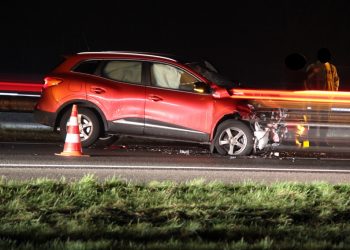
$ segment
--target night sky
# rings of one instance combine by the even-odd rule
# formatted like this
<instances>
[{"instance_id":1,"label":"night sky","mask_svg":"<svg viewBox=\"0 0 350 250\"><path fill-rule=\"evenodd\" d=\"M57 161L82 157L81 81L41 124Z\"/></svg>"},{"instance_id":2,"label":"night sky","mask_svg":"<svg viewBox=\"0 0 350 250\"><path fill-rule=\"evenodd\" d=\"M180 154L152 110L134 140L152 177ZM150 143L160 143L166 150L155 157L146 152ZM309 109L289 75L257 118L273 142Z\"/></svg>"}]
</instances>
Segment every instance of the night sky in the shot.
<instances>
[{"instance_id":1,"label":"night sky","mask_svg":"<svg viewBox=\"0 0 350 250\"><path fill-rule=\"evenodd\" d=\"M74 4L61 1L47 1L40 4L36 1L2 2L0 20L1 37L0 42L1 59L0 64L0 80L15 79L41 81L43 76L51 70L60 60L62 55L85 51L121 50L162 52L192 57L201 57L209 61L217 67L221 73L248 86L263 88L284 88L288 79L286 80L284 60L287 55L294 52L302 53L310 62L314 61L317 50L322 47L328 47L333 55L333 62L337 67L341 82L341 90L350 90L350 1L343 0L295 1L290 0L262 1L231 1L231 7L228 1L213 1L207 4L200 1L177 2L173 1L75 1Z\"/></svg>"}]
</instances>

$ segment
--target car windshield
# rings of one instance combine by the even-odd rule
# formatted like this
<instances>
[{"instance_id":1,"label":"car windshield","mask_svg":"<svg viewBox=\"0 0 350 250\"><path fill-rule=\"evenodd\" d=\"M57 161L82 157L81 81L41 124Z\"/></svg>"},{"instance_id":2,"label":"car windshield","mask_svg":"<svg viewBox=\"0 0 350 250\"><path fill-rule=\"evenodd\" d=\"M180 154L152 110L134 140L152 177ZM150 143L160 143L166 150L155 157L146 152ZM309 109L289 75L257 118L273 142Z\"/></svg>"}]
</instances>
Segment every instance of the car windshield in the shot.
<instances>
[{"instance_id":1,"label":"car windshield","mask_svg":"<svg viewBox=\"0 0 350 250\"><path fill-rule=\"evenodd\" d=\"M187 65L191 68L198 73L202 75L210 81L216 84L221 87L229 89L235 87L234 82L226 77L219 74L215 67L207 61L202 61L198 62L188 63Z\"/></svg>"}]
</instances>

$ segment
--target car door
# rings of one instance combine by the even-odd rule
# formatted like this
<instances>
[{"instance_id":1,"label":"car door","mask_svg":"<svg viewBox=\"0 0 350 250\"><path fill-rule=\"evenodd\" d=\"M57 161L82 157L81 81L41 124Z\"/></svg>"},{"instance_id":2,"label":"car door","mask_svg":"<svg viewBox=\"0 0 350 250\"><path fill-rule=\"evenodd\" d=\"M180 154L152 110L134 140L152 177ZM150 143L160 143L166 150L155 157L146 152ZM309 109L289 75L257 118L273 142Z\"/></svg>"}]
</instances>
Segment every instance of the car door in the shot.
<instances>
[{"instance_id":1,"label":"car door","mask_svg":"<svg viewBox=\"0 0 350 250\"><path fill-rule=\"evenodd\" d=\"M145 89L145 87L142 79L143 63L144 62L127 60L106 60L101 64L99 71L99 77L96 77L91 81L86 84L87 99L98 106L103 112L108 122L108 131L126 134L143 134L144 126Z\"/></svg>"},{"instance_id":2,"label":"car door","mask_svg":"<svg viewBox=\"0 0 350 250\"><path fill-rule=\"evenodd\" d=\"M209 140L210 129L213 107L213 96L209 93L199 93L194 91L194 84L199 81L189 72L176 66L162 63L153 63L148 65L151 84L146 87L145 125L145 134L151 136L203 142Z\"/></svg>"}]
</instances>

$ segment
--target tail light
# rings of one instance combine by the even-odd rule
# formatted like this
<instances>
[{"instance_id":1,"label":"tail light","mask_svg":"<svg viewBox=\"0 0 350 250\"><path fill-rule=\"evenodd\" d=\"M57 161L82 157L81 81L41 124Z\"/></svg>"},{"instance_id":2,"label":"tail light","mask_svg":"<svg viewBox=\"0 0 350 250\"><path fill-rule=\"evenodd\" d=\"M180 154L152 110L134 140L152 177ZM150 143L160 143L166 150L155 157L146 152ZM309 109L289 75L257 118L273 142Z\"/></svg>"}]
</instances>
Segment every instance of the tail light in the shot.
<instances>
[{"instance_id":1,"label":"tail light","mask_svg":"<svg viewBox=\"0 0 350 250\"><path fill-rule=\"evenodd\" d=\"M58 78L52 77L46 77L44 80L45 83L44 84L43 89L45 89L49 87L55 86L61 83L62 81L63 83L63 80Z\"/></svg>"}]
</instances>

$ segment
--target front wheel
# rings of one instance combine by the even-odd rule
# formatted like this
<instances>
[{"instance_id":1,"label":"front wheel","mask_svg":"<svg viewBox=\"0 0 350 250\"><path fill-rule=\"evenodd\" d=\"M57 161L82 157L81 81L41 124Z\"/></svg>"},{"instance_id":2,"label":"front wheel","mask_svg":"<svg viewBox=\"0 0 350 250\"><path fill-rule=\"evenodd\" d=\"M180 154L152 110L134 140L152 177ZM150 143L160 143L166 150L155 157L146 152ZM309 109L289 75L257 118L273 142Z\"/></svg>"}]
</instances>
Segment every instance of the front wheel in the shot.
<instances>
[{"instance_id":1,"label":"front wheel","mask_svg":"<svg viewBox=\"0 0 350 250\"><path fill-rule=\"evenodd\" d=\"M79 126L81 143L82 147L88 147L90 146L99 138L100 134L100 124L98 119L94 112L88 109L84 108L78 108L78 122ZM67 129L67 124L70 118L71 112L70 108L69 110L68 110L64 114L60 122L60 133L64 139L65 137L66 139Z\"/></svg>"},{"instance_id":2,"label":"front wheel","mask_svg":"<svg viewBox=\"0 0 350 250\"><path fill-rule=\"evenodd\" d=\"M245 124L243 122L235 120L227 120L220 124L218 127L216 134L214 138L214 144L215 148L219 154L224 155L233 155L240 156L252 154L251 153L254 145L253 134L252 130Z\"/></svg>"}]
</instances>

